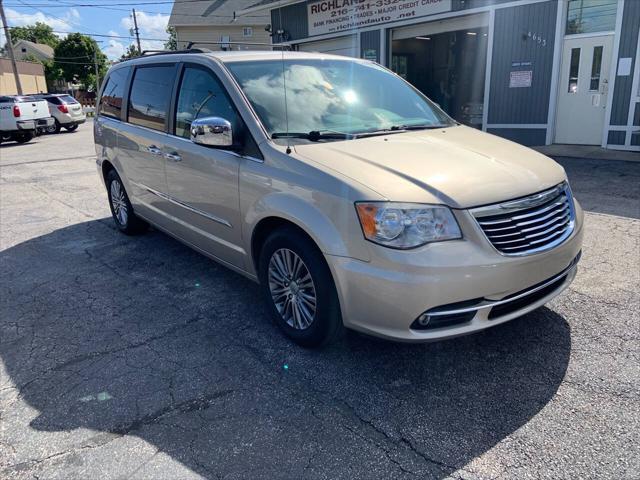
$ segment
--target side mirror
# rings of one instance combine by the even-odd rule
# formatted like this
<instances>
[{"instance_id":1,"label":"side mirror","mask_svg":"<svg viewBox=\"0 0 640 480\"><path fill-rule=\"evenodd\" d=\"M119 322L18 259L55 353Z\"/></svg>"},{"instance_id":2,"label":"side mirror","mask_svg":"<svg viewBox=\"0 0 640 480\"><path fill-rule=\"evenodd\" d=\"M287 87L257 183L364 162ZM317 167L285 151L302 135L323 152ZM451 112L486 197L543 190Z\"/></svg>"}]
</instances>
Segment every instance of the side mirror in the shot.
<instances>
[{"instance_id":1,"label":"side mirror","mask_svg":"<svg viewBox=\"0 0 640 480\"><path fill-rule=\"evenodd\" d=\"M193 121L190 130L190 138L193 143L208 146L230 148L234 146L233 140L232 125L228 120L218 117L203 117Z\"/></svg>"}]
</instances>

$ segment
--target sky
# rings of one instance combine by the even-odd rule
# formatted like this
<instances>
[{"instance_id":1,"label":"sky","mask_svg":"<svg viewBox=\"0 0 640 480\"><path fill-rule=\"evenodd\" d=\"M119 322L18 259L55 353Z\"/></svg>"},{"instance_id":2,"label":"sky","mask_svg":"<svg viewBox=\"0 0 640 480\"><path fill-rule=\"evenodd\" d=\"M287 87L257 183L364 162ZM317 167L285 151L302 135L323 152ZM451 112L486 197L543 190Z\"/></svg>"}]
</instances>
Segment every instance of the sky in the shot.
<instances>
[{"instance_id":1,"label":"sky","mask_svg":"<svg viewBox=\"0 0 640 480\"><path fill-rule=\"evenodd\" d=\"M131 37L130 28L134 28L131 16L131 9L136 8L140 37L149 40L141 40L142 49L162 49L167 35L165 31L172 7L171 3L158 1L155 5L152 0L144 0L140 2L120 0L4 0L4 5L9 27L34 24L39 21L50 25L61 38L69 32L78 32L105 35L104 37L94 36L105 54L112 60L118 59L135 39ZM3 31L0 35L0 45L6 44ZM110 38L106 36L125 38ZM96 6L82 6L92 4Z\"/></svg>"}]
</instances>

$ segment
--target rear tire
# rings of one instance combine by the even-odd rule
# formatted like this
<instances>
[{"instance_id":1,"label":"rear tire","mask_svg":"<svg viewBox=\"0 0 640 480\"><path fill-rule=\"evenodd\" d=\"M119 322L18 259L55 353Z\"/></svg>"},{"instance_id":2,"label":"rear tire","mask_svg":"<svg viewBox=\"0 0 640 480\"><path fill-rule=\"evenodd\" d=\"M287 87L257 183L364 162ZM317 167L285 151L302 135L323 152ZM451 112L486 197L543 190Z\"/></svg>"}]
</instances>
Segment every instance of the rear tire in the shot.
<instances>
[{"instance_id":1,"label":"rear tire","mask_svg":"<svg viewBox=\"0 0 640 480\"><path fill-rule=\"evenodd\" d=\"M74 132L76 129L77 131L78 125L76 124L68 126L65 127L65 129L69 132Z\"/></svg>"},{"instance_id":2,"label":"rear tire","mask_svg":"<svg viewBox=\"0 0 640 480\"><path fill-rule=\"evenodd\" d=\"M267 238L262 247L259 259L259 275L261 291L272 319L288 337L301 346L310 348L325 345L333 341L343 329L339 301L332 275L323 255L316 245L305 235L293 227L285 227L275 231Z\"/></svg>"},{"instance_id":3,"label":"rear tire","mask_svg":"<svg viewBox=\"0 0 640 480\"><path fill-rule=\"evenodd\" d=\"M124 233L128 235L134 235L142 233L147 230L148 226L147 222L136 216L122 181L116 171L112 169L108 173L106 179L106 183L110 209L117 228Z\"/></svg>"},{"instance_id":4,"label":"rear tire","mask_svg":"<svg viewBox=\"0 0 640 480\"><path fill-rule=\"evenodd\" d=\"M13 138L17 143L22 144L26 143L30 141L34 138L35 134L33 131L22 131L24 132L20 132L13 135Z\"/></svg>"}]
</instances>

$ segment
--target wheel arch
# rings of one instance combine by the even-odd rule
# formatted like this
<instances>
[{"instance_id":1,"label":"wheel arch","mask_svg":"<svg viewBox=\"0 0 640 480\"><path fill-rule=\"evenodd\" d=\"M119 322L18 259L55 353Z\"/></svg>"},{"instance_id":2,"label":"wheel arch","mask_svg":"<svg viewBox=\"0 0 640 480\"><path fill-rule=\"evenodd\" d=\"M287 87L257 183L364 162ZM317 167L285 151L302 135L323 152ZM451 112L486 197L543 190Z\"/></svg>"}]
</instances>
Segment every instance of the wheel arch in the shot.
<instances>
[{"instance_id":1,"label":"wheel arch","mask_svg":"<svg viewBox=\"0 0 640 480\"><path fill-rule=\"evenodd\" d=\"M307 238L322 253L321 248L313 237L302 227L289 219L279 216L273 215L262 218L255 226L252 232L251 241L251 258L253 266L257 273L258 267L260 252L266 240L274 231L285 228L290 228L294 229Z\"/></svg>"},{"instance_id":2,"label":"wheel arch","mask_svg":"<svg viewBox=\"0 0 640 480\"><path fill-rule=\"evenodd\" d=\"M106 187L106 181L108 173L112 170L115 170L117 174L117 170L113 164L108 160L103 160L101 163L101 171L103 183L104 183Z\"/></svg>"},{"instance_id":3,"label":"wheel arch","mask_svg":"<svg viewBox=\"0 0 640 480\"><path fill-rule=\"evenodd\" d=\"M282 192L275 192L262 198L248 209L243 215L244 221L243 229L245 233L245 248L251 255L251 261L248 266L254 268L257 264L261 245L271 231L280 227L290 225L304 233L320 251L325 256L354 256L358 258L363 257L362 252L350 251L354 247L353 242L347 243L352 233L348 225L350 219L346 216L332 219L324 213L320 206L298 196ZM335 210L336 206L329 204L327 208Z\"/></svg>"}]
</instances>

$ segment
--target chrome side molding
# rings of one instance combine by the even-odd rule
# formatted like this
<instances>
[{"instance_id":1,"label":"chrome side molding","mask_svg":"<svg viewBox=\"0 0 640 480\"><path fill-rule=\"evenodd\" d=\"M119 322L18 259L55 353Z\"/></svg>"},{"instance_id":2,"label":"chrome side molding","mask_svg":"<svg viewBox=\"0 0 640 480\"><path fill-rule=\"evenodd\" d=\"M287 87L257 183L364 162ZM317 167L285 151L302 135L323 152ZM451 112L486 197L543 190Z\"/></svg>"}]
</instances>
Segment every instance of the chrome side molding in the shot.
<instances>
[{"instance_id":1,"label":"chrome side molding","mask_svg":"<svg viewBox=\"0 0 640 480\"><path fill-rule=\"evenodd\" d=\"M223 225L232 229L232 224L226 220L196 208L173 197L167 194L165 194L141 183L131 181L131 183L140 188L149 192L150 193L170 202L185 209L204 217L212 221Z\"/></svg>"}]
</instances>

